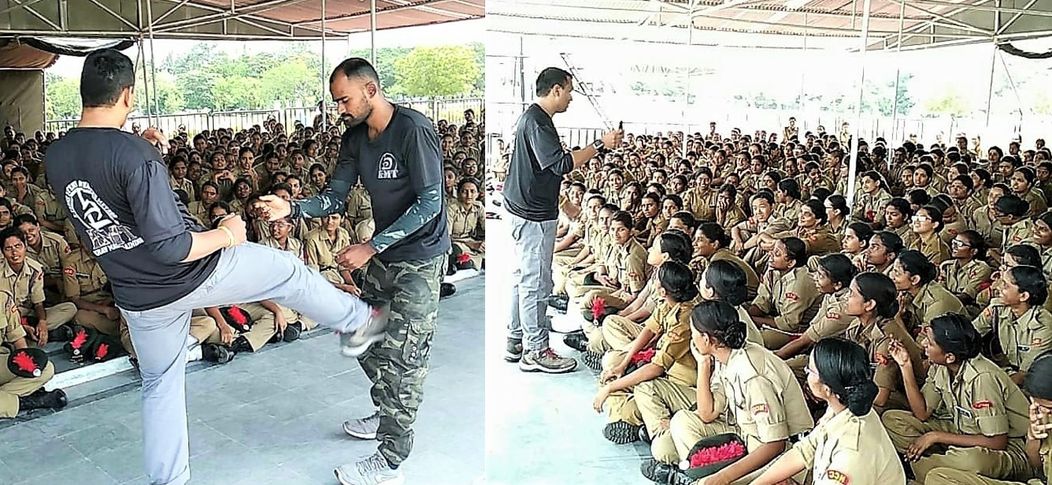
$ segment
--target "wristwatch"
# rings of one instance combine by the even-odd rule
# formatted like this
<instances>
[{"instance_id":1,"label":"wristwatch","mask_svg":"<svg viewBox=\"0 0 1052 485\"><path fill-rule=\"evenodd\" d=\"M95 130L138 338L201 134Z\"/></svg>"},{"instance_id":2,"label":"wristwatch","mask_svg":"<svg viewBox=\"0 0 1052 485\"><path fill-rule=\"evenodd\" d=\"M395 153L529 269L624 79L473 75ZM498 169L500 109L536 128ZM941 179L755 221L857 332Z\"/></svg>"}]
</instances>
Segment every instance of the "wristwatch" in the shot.
<instances>
[{"instance_id":1,"label":"wristwatch","mask_svg":"<svg viewBox=\"0 0 1052 485\"><path fill-rule=\"evenodd\" d=\"M598 151L602 150L604 148L605 144L602 139L596 139L592 144L593 147Z\"/></svg>"}]
</instances>

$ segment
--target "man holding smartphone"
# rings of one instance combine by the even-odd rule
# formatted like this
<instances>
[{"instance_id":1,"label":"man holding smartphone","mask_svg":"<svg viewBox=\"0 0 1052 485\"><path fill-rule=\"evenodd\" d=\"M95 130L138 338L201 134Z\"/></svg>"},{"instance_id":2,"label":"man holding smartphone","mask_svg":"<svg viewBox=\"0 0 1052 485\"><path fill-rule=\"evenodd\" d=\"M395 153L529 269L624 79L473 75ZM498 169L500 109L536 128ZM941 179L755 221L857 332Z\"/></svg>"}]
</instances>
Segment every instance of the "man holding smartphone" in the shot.
<instances>
[{"instance_id":1,"label":"man holding smartphone","mask_svg":"<svg viewBox=\"0 0 1052 485\"><path fill-rule=\"evenodd\" d=\"M503 193L515 247L515 260L518 264L513 273L512 306L505 360L518 363L521 370L529 372L562 373L573 371L578 361L557 355L549 346L546 308L553 285L552 267L558 212L559 189L563 176L581 167L604 148L614 149L620 145L624 132L620 129L608 132L590 146L574 151L564 149L552 119L555 114L565 112L572 99L573 81L569 72L551 66L540 73L535 83L537 99L520 117L517 123L508 174Z\"/></svg>"}]
</instances>

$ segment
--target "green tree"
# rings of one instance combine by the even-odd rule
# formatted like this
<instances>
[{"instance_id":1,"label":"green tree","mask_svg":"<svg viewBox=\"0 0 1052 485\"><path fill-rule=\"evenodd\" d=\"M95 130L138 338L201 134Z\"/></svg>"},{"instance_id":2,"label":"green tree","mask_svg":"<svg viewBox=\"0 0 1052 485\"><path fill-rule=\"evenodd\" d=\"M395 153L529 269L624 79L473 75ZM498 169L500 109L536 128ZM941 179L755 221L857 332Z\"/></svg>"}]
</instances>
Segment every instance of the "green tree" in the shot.
<instances>
[{"instance_id":1,"label":"green tree","mask_svg":"<svg viewBox=\"0 0 1052 485\"><path fill-rule=\"evenodd\" d=\"M417 47L407 55L395 61L395 68L399 79L392 94L414 97L462 95L471 93L482 73L474 54L470 48L461 46L449 46L445 47Z\"/></svg>"},{"instance_id":2,"label":"green tree","mask_svg":"<svg viewBox=\"0 0 1052 485\"><path fill-rule=\"evenodd\" d=\"M270 104L276 101L286 106L292 106L304 102L311 104L318 98L322 85L317 71L312 71L303 58L295 58L273 65L264 71L260 77L261 91L261 99Z\"/></svg>"},{"instance_id":3,"label":"green tree","mask_svg":"<svg viewBox=\"0 0 1052 485\"><path fill-rule=\"evenodd\" d=\"M964 116L970 113L972 109L967 99L954 89L951 88L940 95L927 100L925 103L925 108L930 114L937 115L948 115L958 117Z\"/></svg>"},{"instance_id":4,"label":"green tree","mask_svg":"<svg viewBox=\"0 0 1052 485\"><path fill-rule=\"evenodd\" d=\"M74 78L62 78L48 72L45 77L45 111L47 119L67 119L79 116L81 105L78 80Z\"/></svg>"}]
</instances>

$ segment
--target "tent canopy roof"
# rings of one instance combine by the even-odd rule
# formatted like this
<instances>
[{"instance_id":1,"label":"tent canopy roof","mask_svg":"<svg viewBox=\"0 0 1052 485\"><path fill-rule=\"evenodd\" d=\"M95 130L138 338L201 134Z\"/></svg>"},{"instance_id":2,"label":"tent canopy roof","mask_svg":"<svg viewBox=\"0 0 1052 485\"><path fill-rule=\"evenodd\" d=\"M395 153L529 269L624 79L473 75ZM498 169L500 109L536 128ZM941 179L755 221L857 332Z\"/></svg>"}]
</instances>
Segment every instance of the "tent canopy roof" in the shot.
<instances>
[{"instance_id":1,"label":"tent canopy roof","mask_svg":"<svg viewBox=\"0 0 1052 485\"><path fill-rule=\"evenodd\" d=\"M857 47L862 27L863 0L488 0L491 29L508 33L590 38L684 44L723 44L733 37L732 43L746 43L766 47L800 47L799 42L788 41L786 36L809 37L815 47ZM900 14L902 18L902 50L986 42L1000 42L1052 36L1052 0L871 0L869 50L894 49L899 46Z\"/></svg>"},{"instance_id":2,"label":"tent canopy roof","mask_svg":"<svg viewBox=\"0 0 1052 485\"><path fill-rule=\"evenodd\" d=\"M72 2L65 0L0 0L0 37L25 35L91 38L127 38L148 35L151 25L156 38L243 40L299 40L320 38L322 34L322 0L79 0ZM477 18L484 16L484 0L376 0L376 26L377 30L433 24ZM370 2L365 0L328 0L325 4L325 36L342 37L370 30Z\"/></svg>"}]
</instances>

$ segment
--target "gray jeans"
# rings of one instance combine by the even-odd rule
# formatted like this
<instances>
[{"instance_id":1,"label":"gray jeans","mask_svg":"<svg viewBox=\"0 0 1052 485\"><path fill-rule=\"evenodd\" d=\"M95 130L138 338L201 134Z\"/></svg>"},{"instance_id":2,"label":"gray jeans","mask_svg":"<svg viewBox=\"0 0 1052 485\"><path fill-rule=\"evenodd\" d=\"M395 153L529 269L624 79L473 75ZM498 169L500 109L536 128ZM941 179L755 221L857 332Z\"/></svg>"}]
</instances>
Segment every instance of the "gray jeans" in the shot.
<instances>
[{"instance_id":1,"label":"gray jeans","mask_svg":"<svg viewBox=\"0 0 1052 485\"><path fill-rule=\"evenodd\" d=\"M552 266L557 224L556 220L540 222L530 221L513 215L509 215L514 246L515 267L512 280L511 317L509 323L509 336L513 339L526 339L523 346L527 350L541 350L548 347L548 333L547 300L553 288Z\"/></svg>"},{"instance_id":2,"label":"gray jeans","mask_svg":"<svg viewBox=\"0 0 1052 485\"><path fill-rule=\"evenodd\" d=\"M151 484L185 484L190 480L185 390L186 343L192 309L270 300L298 311L322 325L340 332L349 332L363 325L370 316L370 307L358 298L339 290L291 253L252 243L246 243L223 251L212 275L191 293L172 303L146 311L120 310L127 322L132 340L138 355L142 385L144 457L147 476Z\"/></svg>"}]
</instances>

